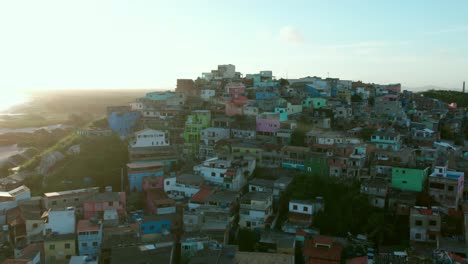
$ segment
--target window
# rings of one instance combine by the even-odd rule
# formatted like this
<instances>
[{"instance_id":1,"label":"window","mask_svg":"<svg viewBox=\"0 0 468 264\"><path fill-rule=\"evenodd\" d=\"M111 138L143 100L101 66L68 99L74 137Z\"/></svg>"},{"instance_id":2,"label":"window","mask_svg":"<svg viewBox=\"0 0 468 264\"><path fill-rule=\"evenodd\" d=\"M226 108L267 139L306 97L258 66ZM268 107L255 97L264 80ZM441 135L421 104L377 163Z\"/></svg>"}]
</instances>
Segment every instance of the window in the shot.
<instances>
[{"instance_id":1,"label":"window","mask_svg":"<svg viewBox=\"0 0 468 264\"><path fill-rule=\"evenodd\" d=\"M108 202L109 207L110 206L113 206L113 202Z\"/></svg>"},{"instance_id":2,"label":"window","mask_svg":"<svg viewBox=\"0 0 468 264\"><path fill-rule=\"evenodd\" d=\"M293 210L297 210L298 208L298 206L297 205L293 205Z\"/></svg>"},{"instance_id":3,"label":"window","mask_svg":"<svg viewBox=\"0 0 468 264\"><path fill-rule=\"evenodd\" d=\"M152 224L149 228L150 230L154 230L155 228Z\"/></svg>"},{"instance_id":4,"label":"window","mask_svg":"<svg viewBox=\"0 0 468 264\"><path fill-rule=\"evenodd\" d=\"M55 250L55 244L51 244L50 246L49 244L49 249L51 250Z\"/></svg>"},{"instance_id":5,"label":"window","mask_svg":"<svg viewBox=\"0 0 468 264\"><path fill-rule=\"evenodd\" d=\"M69 249L70 247L70 243L65 243L65 249Z\"/></svg>"},{"instance_id":6,"label":"window","mask_svg":"<svg viewBox=\"0 0 468 264\"><path fill-rule=\"evenodd\" d=\"M86 242L82 243L81 244L82 247L87 247L88 246Z\"/></svg>"},{"instance_id":7,"label":"window","mask_svg":"<svg viewBox=\"0 0 468 264\"><path fill-rule=\"evenodd\" d=\"M57 201L52 201L52 205L57 205Z\"/></svg>"},{"instance_id":8,"label":"window","mask_svg":"<svg viewBox=\"0 0 468 264\"><path fill-rule=\"evenodd\" d=\"M169 181L166 181L166 184L167 186L171 184L170 183Z\"/></svg>"},{"instance_id":9,"label":"window","mask_svg":"<svg viewBox=\"0 0 468 264\"><path fill-rule=\"evenodd\" d=\"M448 191L453 191L454 190L454 186L448 186Z\"/></svg>"},{"instance_id":10,"label":"window","mask_svg":"<svg viewBox=\"0 0 468 264\"><path fill-rule=\"evenodd\" d=\"M403 184L407 184L407 181L402 181Z\"/></svg>"},{"instance_id":11,"label":"window","mask_svg":"<svg viewBox=\"0 0 468 264\"><path fill-rule=\"evenodd\" d=\"M35 228L39 227L38 226L37 222L36 224L35 222L32 227Z\"/></svg>"},{"instance_id":12,"label":"window","mask_svg":"<svg viewBox=\"0 0 468 264\"><path fill-rule=\"evenodd\" d=\"M421 234L420 233L416 233L415 235L415 239L421 239Z\"/></svg>"},{"instance_id":13,"label":"window","mask_svg":"<svg viewBox=\"0 0 468 264\"><path fill-rule=\"evenodd\" d=\"M308 210L309 208L305 206L304 205L303 210L304 212L308 212Z\"/></svg>"},{"instance_id":14,"label":"window","mask_svg":"<svg viewBox=\"0 0 468 264\"><path fill-rule=\"evenodd\" d=\"M430 226L436 226L437 225L437 221L435 220L430 220L429 223Z\"/></svg>"},{"instance_id":15,"label":"window","mask_svg":"<svg viewBox=\"0 0 468 264\"><path fill-rule=\"evenodd\" d=\"M79 201L79 198L75 198L74 201L77 202Z\"/></svg>"},{"instance_id":16,"label":"window","mask_svg":"<svg viewBox=\"0 0 468 264\"><path fill-rule=\"evenodd\" d=\"M212 171L211 176L215 177L217 175L215 174L217 173L213 172Z\"/></svg>"},{"instance_id":17,"label":"window","mask_svg":"<svg viewBox=\"0 0 468 264\"><path fill-rule=\"evenodd\" d=\"M416 226L422 226L422 221L420 220L416 220L415 223Z\"/></svg>"}]
</instances>

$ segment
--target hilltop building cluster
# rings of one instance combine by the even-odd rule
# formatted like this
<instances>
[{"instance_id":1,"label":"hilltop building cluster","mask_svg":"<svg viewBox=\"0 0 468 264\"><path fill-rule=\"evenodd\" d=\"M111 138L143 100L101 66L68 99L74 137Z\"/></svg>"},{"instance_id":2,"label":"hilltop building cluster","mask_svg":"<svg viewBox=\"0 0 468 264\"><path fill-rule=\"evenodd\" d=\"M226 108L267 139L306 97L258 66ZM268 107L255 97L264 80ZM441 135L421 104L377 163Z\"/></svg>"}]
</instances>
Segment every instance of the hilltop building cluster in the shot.
<instances>
[{"instance_id":1,"label":"hilltop building cluster","mask_svg":"<svg viewBox=\"0 0 468 264\"><path fill-rule=\"evenodd\" d=\"M276 79L271 70L243 75L231 64L201 74L198 79L178 79L175 91L150 92L125 106L108 106L107 111L108 128L128 142L129 163L125 166L125 188L119 192L94 188L47 193L40 197L31 197L28 187L20 185L7 187L0 193L1 221L4 226L3 233L19 250L11 262L23 259L28 263L78 263L129 263L136 259L143 261L158 259L158 263L268 263L294 263L295 258L300 257L307 263L394 263L408 263L412 258L441 259L458 259L468 254L468 190L465 186L464 174L468 169L468 157L461 134L465 111L456 106L401 89L401 84L373 84L333 78L308 77L296 79ZM370 205L402 217L409 223L408 239L414 251L376 251L364 234L350 238L330 237L314 228L315 215L327 211L327 200L321 196L287 200L283 197L297 174L335 178L347 184L357 182ZM243 252L232 242L237 240L240 230L249 230L259 235L257 252ZM343 253L351 243L364 245L367 251L362 256L350 258ZM138 208L129 205L131 195L143 196L143 204ZM279 217L280 203L286 203L288 211L284 220ZM86 130L88 136L108 136L108 133L96 133ZM459 233L453 224L462 226Z\"/></svg>"}]
</instances>

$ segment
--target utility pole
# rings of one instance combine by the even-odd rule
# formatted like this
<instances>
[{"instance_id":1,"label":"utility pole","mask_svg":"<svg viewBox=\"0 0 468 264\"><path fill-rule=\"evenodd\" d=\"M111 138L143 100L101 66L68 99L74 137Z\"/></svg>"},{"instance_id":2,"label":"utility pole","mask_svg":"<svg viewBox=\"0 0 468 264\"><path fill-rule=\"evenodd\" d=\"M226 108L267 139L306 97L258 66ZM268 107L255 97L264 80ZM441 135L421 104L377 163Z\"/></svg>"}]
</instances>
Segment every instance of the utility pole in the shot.
<instances>
[{"instance_id":1,"label":"utility pole","mask_svg":"<svg viewBox=\"0 0 468 264\"><path fill-rule=\"evenodd\" d=\"M121 168L121 192L125 191L123 189L123 168Z\"/></svg>"}]
</instances>

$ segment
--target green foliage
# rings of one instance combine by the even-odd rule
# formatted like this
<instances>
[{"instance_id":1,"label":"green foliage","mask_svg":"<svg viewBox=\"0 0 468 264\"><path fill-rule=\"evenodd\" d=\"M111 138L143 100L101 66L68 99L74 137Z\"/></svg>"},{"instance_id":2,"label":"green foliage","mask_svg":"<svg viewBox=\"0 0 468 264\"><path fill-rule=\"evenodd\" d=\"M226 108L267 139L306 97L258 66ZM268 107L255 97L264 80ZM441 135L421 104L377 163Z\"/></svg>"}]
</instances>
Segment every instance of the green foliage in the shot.
<instances>
[{"instance_id":1,"label":"green foliage","mask_svg":"<svg viewBox=\"0 0 468 264\"><path fill-rule=\"evenodd\" d=\"M288 86L289 85L289 81L286 79L280 78L279 81L279 85L282 87Z\"/></svg>"},{"instance_id":2,"label":"green foliage","mask_svg":"<svg viewBox=\"0 0 468 264\"><path fill-rule=\"evenodd\" d=\"M239 251L247 251L252 252L256 250L256 245L260 238L260 236L258 233L246 228L242 228L239 230L238 237L238 241Z\"/></svg>"},{"instance_id":3,"label":"green foliage","mask_svg":"<svg viewBox=\"0 0 468 264\"><path fill-rule=\"evenodd\" d=\"M430 91L421 92L425 97L434 98L446 103L451 103L453 102L457 103L458 108L459 107L468 107L468 93L465 93L457 91L437 90L428 90Z\"/></svg>"},{"instance_id":4,"label":"green foliage","mask_svg":"<svg viewBox=\"0 0 468 264\"><path fill-rule=\"evenodd\" d=\"M296 129L292 132L291 137L291 144L289 145L296 146L306 146L305 140L306 134L304 130L300 129Z\"/></svg>"},{"instance_id":5,"label":"green foliage","mask_svg":"<svg viewBox=\"0 0 468 264\"><path fill-rule=\"evenodd\" d=\"M352 95L351 97L351 101L354 102L362 102L363 100L361 96L354 94L356 95Z\"/></svg>"},{"instance_id":6,"label":"green foliage","mask_svg":"<svg viewBox=\"0 0 468 264\"><path fill-rule=\"evenodd\" d=\"M369 141L372 135L373 134L377 131L376 130L375 128L363 128L360 133L360 136L363 140L368 141Z\"/></svg>"},{"instance_id":7,"label":"green foliage","mask_svg":"<svg viewBox=\"0 0 468 264\"><path fill-rule=\"evenodd\" d=\"M374 106L375 102L375 98L373 97L369 97L368 99L368 103L372 108Z\"/></svg>"},{"instance_id":8,"label":"green foliage","mask_svg":"<svg viewBox=\"0 0 468 264\"><path fill-rule=\"evenodd\" d=\"M66 162L51 175L46 177L45 184L46 191L56 191L83 187L85 178L91 178L90 185L100 187L111 186L116 190L120 190L121 169L126 167L128 161L127 146L126 142L122 141L116 136L106 137L84 138L80 145L81 149L79 155L69 157ZM126 185L125 180L128 178L124 176L124 184Z\"/></svg>"},{"instance_id":9,"label":"green foliage","mask_svg":"<svg viewBox=\"0 0 468 264\"><path fill-rule=\"evenodd\" d=\"M454 134L452 130L449 125L445 125L443 126L442 127L440 133L442 139L453 140L455 135Z\"/></svg>"},{"instance_id":10,"label":"green foliage","mask_svg":"<svg viewBox=\"0 0 468 264\"><path fill-rule=\"evenodd\" d=\"M322 234L336 236L345 236L350 232L355 235L358 234L367 234L377 245L394 244L400 244L402 239L408 238L407 234L408 224L400 221L397 217L387 213L382 209L373 207L368 203L368 198L360 193L360 185L356 182L343 182L334 178L312 175L301 174L296 176L280 200L279 209L279 224L283 222L286 218L288 207L288 202L290 199L311 200L318 196L324 197L325 205L325 210L316 214L314 220L313 227L319 229Z\"/></svg>"}]
</instances>

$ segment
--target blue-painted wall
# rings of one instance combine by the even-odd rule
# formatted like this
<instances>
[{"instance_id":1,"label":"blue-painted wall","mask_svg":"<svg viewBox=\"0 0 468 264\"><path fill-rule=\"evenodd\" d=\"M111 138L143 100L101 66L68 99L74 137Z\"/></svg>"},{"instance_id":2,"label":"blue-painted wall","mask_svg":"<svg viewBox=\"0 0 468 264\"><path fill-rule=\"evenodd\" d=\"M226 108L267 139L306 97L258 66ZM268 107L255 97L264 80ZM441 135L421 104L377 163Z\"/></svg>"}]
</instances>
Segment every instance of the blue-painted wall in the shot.
<instances>
[{"instance_id":1,"label":"blue-painted wall","mask_svg":"<svg viewBox=\"0 0 468 264\"><path fill-rule=\"evenodd\" d=\"M135 111L123 111L119 112L114 112L108 113L107 120L108 120L108 124L111 130L118 134L119 136L126 137L133 133L133 129L135 126L140 116L140 113Z\"/></svg>"},{"instance_id":2,"label":"blue-painted wall","mask_svg":"<svg viewBox=\"0 0 468 264\"><path fill-rule=\"evenodd\" d=\"M321 95L312 85L308 84L306 84L305 89L305 91L311 95L313 97L320 97Z\"/></svg>"},{"instance_id":3,"label":"blue-painted wall","mask_svg":"<svg viewBox=\"0 0 468 264\"><path fill-rule=\"evenodd\" d=\"M144 177L159 176L161 176L160 177L164 175L164 172L162 171L159 171L155 172L150 172L134 173L130 173L129 172L128 177L130 188L131 191L137 190L135 191L140 192L142 191L142 187L143 179Z\"/></svg>"},{"instance_id":4,"label":"blue-painted wall","mask_svg":"<svg viewBox=\"0 0 468 264\"><path fill-rule=\"evenodd\" d=\"M277 93L273 92L256 92L256 99L259 100L275 98L278 96Z\"/></svg>"},{"instance_id":5,"label":"blue-painted wall","mask_svg":"<svg viewBox=\"0 0 468 264\"><path fill-rule=\"evenodd\" d=\"M170 230L171 228L171 220L169 219L158 219L160 220L147 221L143 220L143 221L140 225L140 231L142 235L154 234L161 233L163 229Z\"/></svg>"}]
</instances>

